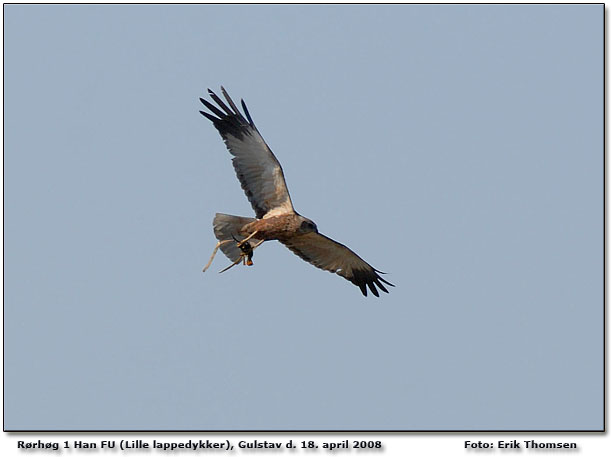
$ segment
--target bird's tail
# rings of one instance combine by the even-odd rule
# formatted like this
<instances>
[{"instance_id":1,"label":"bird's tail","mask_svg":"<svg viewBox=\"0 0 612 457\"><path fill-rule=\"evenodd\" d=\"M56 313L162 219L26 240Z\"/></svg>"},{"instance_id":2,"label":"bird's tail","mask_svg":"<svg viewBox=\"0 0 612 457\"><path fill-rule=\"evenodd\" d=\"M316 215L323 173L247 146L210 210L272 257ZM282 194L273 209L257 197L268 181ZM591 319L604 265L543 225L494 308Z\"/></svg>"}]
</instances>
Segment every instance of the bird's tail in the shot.
<instances>
[{"instance_id":1,"label":"bird's tail","mask_svg":"<svg viewBox=\"0 0 612 457\"><path fill-rule=\"evenodd\" d=\"M228 240L233 240L240 241L246 237L239 235L241 229L245 225L255 221L257 219L246 217L236 216L219 213L217 213L213 221L213 225L215 236L219 241ZM234 262L240 258L241 250L236 246L237 242L223 243L220 248L227 257L233 262ZM259 241L255 238L251 238L248 242L255 244Z\"/></svg>"}]
</instances>

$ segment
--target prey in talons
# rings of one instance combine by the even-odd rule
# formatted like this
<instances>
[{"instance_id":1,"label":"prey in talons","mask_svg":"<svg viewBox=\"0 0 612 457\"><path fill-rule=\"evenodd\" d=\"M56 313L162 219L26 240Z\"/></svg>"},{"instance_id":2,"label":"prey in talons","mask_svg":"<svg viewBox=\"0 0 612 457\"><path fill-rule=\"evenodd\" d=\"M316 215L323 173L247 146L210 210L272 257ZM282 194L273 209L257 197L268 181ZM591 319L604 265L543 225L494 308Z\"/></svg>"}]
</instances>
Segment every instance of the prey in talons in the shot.
<instances>
[{"instance_id":1,"label":"prey in talons","mask_svg":"<svg viewBox=\"0 0 612 457\"><path fill-rule=\"evenodd\" d=\"M253 246L248 240L252 238L257 232L256 230L246 238L240 241L233 234L232 236L233 240L236 244L236 247L240 249L239 257L230 265L219 272L222 273L228 270L241 262L243 265L252 266L254 261L252 261L254 250L266 240L260 240ZM231 243L232 240L220 240L215 247L207 265L203 269L204 273L210 266L219 248L226 243Z\"/></svg>"},{"instance_id":2,"label":"prey in talons","mask_svg":"<svg viewBox=\"0 0 612 457\"><path fill-rule=\"evenodd\" d=\"M251 245L246 239L242 241L237 240L234 236L232 236L237 245L240 249L242 253L241 258L244 265L253 266L252 256L253 258L253 249L254 249Z\"/></svg>"}]
</instances>

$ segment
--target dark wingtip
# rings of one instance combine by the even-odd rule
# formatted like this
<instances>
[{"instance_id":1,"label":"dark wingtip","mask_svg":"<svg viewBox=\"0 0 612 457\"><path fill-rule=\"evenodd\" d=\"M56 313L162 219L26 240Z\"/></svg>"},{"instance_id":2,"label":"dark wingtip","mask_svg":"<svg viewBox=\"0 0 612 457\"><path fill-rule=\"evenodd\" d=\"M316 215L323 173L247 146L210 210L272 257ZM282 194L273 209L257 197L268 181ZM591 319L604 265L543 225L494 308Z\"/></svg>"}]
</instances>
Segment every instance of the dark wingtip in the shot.
<instances>
[{"instance_id":1,"label":"dark wingtip","mask_svg":"<svg viewBox=\"0 0 612 457\"><path fill-rule=\"evenodd\" d=\"M389 282L382 278L379 279L382 281L386 284L392 287L395 287L395 285Z\"/></svg>"},{"instance_id":2,"label":"dark wingtip","mask_svg":"<svg viewBox=\"0 0 612 457\"><path fill-rule=\"evenodd\" d=\"M241 104L246 116L251 125L254 126L254 123L251 117L245 102L242 98L241 100Z\"/></svg>"},{"instance_id":3,"label":"dark wingtip","mask_svg":"<svg viewBox=\"0 0 612 457\"><path fill-rule=\"evenodd\" d=\"M219 121L220 120L216 118L208 113L203 111L199 111L200 113L201 114L214 123Z\"/></svg>"},{"instance_id":4,"label":"dark wingtip","mask_svg":"<svg viewBox=\"0 0 612 457\"><path fill-rule=\"evenodd\" d=\"M383 292L388 293L388 291L385 287L381 282L379 278L376 278L374 281L377 287L378 286Z\"/></svg>"},{"instance_id":5,"label":"dark wingtip","mask_svg":"<svg viewBox=\"0 0 612 457\"><path fill-rule=\"evenodd\" d=\"M395 285L389 282L382 278L383 277L378 276L379 279L386 284L392 287L395 287ZM377 273L384 274L388 274L386 273L376 269L373 270Z\"/></svg>"},{"instance_id":6,"label":"dark wingtip","mask_svg":"<svg viewBox=\"0 0 612 457\"><path fill-rule=\"evenodd\" d=\"M208 94L212 100L208 101L203 98L199 98L201 102L212 114L202 111L199 112L212 122L223 138L229 134L237 138L241 138L245 135L252 134L254 127L253 123L246 120L227 93L224 87L220 85L222 94L226 99L229 106L212 90L208 88Z\"/></svg>"},{"instance_id":7,"label":"dark wingtip","mask_svg":"<svg viewBox=\"0 0 612 457\"><path fill-rule=\"evenodd\" d=\"M367 289L365 284L358 284L359 287L363 295L367 297Z\"/></svg>"},{"instance_id":8,"label":"dark wingtip","mask_svg":"<svg viewBox=\"0 0 612 457\"><path fill-rule=\"evenodd\" d=\"M379 295L378 291L373 283L368 283L368 286L373 294L377 297L379 297Z\"/></svg>"}]
</instances>

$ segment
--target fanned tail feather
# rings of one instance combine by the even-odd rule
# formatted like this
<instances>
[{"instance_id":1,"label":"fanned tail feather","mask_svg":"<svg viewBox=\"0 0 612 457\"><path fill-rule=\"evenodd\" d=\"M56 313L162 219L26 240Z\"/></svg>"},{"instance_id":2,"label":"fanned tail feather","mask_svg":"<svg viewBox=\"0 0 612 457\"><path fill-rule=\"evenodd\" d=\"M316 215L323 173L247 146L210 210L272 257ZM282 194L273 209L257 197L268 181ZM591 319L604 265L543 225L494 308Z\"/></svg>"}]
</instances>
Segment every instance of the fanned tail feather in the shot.
<instances>
[{"instance_id":1,"label":"fanned tail feather","mask_svg":"<svg viewBox=\"0 0 612 457\"><path fill-rule=\"evenodd\" d=\"M219 241L236 239L235 240L240 241L246 237L244 236L240 236L239 233L243 226L255 221L257 219L246 217L236 216L219 213L217 213L213 221L213 225L215 236ZM222 244L220 248L225 255L233 262L239 259L242 251L237 247L235 242ZM248 241L255 245L259 241L255 238L252 238Z\"/></svg>"}]
</instances>

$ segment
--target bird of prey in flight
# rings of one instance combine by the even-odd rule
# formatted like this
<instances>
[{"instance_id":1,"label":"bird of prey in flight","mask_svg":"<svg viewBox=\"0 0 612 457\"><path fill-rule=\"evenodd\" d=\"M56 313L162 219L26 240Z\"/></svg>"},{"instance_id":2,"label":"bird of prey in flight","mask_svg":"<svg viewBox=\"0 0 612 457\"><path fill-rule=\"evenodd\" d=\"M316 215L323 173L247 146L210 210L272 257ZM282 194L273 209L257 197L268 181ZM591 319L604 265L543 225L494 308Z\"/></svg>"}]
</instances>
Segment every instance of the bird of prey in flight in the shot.
<instances>
[{"instance_id":1,"label":"bird of prey in flight","mask_svg":"<svg viewBox=\"0 0 612 457\"><path fill-rule=\"evenodd\" d=\"M372 267L349 248L319 233L316 224L295 211L288 190L281 165L255 126L244 101L241 100L244 116L222 86L221 91L227 104L209 88L208 93L217 106L203 98L199 99L211 112L199 111L204 116L210 120L219 132L232 156L232 162L239 181L255 213L256 218L244 217L217 213L213 221L214 233L218 242L204 271L209 267L218 249L222 251L233 263L220 272L225 271L241 262L252 266L253 251L265 241L278 240L302 259L321 269L337 274L359 287L365 297L368 289L376 296L380 296L377 288L388 294L385 284L394 286L379 275L384 273Z\"/></svg>"}]
</instances>

